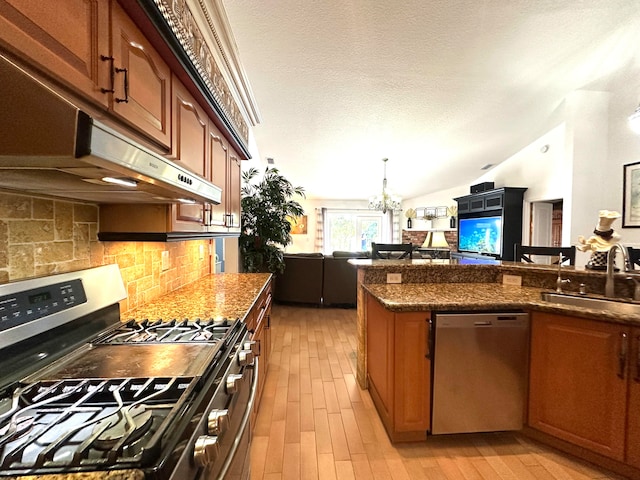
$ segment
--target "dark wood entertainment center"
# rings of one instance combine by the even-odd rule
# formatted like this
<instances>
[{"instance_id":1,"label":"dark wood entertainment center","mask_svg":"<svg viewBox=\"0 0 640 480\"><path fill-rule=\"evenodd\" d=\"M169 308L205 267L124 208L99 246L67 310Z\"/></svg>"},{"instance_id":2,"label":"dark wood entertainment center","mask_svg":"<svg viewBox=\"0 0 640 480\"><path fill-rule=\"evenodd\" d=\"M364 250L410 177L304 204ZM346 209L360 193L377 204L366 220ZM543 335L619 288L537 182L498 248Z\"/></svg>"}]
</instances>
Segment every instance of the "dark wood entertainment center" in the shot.
<instances>
[{"instance_id":1,"label":"dark wood entertainment center","mask_svg":"<svg viewBox=\"0 0 640 480\"><path fill-rule=\"evenodd\" d=\"M455 198L458 205L458 221L466 219L501 216L502 222L501 255L496 255L467 251L458 244L458 251L454 256L476 258L480 256L487 256L507 260L514 260L514 245L522 242L523 214L523 197L527 188L503 187ZM461 235L458 231L458 242L460 242Z\"/></svg>"}]
</instances>

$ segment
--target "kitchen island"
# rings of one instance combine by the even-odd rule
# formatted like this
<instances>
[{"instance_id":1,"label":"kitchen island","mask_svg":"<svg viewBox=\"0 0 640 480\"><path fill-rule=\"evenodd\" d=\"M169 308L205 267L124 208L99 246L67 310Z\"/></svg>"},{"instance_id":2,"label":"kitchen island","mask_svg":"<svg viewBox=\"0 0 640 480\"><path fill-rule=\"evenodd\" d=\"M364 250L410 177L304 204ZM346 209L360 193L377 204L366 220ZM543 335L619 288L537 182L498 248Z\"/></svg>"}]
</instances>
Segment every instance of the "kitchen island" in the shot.
<instances>
[{"instance_id":1,"label":"kitchen island","mask_svg":"<svg viewBox=\"0 0 640 480\"><path fill-rule=\"evenodd\" d=\"M424 440L431 427L431 386L432 363L439 360L432 350L432 324L438 312L528 312L531 324L528 390L525 431L538 439L634 478L640 478L640 361L640 315L633 313L622 314L603 309L570 306L542 300L541 293L555 291L558 266L529 265L507 262L491 265L461 265L453 261L380 261L352 260L358 269L358 381L363 388L368 388L388 434L393 441L409 441ZM586 289L590 297L603 297L605 273L562 267L562 278L571 280L567 293L577 295L577 289ZM616 274L616 295L627 302L631 294L625 274ZM388 273L401 274L402 284L386 283Z\"/></svg>"}]
</instances>

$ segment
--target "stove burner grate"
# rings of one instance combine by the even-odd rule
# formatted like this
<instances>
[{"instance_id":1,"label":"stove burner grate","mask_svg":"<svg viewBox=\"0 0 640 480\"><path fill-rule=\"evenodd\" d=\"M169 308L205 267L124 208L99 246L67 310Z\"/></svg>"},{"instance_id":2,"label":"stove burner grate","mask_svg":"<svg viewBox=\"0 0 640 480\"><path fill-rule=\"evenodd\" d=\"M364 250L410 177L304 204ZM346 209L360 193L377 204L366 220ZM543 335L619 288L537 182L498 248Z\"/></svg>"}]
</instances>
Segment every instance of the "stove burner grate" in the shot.
<instances>
[{"instance_id":1,"label":"stove burner grate","mask_svg":"<svg viewBox=\"0 0 640 480\"><path fill-rule=\"evenodd\" d=\"M132 462L145 462L148 457L157 455L167 425L178 415L183 404L195 386L195 379L187 377L124 379L88 379L38 382L19 389L14 393L9 410L0 413L0 469L22 469L95 465L110 465Z\"/></svg>"},{"instance_id":2,"label":"stove burner grate","mask_svg":"<svg viewBox=\"0 0 640 480\"><path fill-rule=\"evenodd\" d=\"M122 344L141 343L218 343L233 324L227 319L219 320L210 319L204 321L200 319L179 321L175 319L168 321L161 320L153 321L146 319L142 321L130 320L94 343Z\"/></svg>"}]
</instances>

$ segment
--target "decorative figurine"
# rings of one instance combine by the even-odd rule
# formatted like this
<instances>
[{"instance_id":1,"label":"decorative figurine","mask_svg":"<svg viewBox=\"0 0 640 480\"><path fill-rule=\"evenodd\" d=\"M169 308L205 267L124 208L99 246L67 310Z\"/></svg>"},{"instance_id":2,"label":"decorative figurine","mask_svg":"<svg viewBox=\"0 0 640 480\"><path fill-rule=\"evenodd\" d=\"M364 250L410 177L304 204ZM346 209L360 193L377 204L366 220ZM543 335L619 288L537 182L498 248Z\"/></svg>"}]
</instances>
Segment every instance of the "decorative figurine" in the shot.
<instances>
[{"instance_id":1,"label":"decorative figurine","mask_svg":"<svg viewBox=\"0 0 640 480\"><path fill-rule=\"evenodd\" d=\"M620 240L620 235L614 232L611 226L613 222L621 216L619 212L606 210L601 210L599 213L599 219L598 223L593 231L594 235L585 240L584 236L578 236L578 242L577 249L584 252L591 252L591 256L585 268L595 270L606 270L608 252L612 245L617 244Z\"/></svg>"}]
</instances>

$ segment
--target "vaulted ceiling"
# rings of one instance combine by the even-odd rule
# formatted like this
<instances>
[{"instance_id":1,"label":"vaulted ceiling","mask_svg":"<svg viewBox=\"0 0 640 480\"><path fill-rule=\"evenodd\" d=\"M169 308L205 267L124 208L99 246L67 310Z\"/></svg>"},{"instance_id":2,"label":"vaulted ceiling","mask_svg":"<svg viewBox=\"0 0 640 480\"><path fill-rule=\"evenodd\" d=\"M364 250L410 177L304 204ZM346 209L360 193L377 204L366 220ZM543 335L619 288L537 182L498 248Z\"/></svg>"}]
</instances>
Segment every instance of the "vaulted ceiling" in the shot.
<instances>
[{"instance_id":1,"label":"vaulted ceiling","mask_svg":"<svg viewBox=\"0 0 640 480\"><path fill-rule=\"evenodd\" d=\"M640 75L640 0L416 0L396 1L366 0L223 0L244 69L249 79L262 119L253 129L260 159L273 158L276 165L294 184L304 186L310 198L365 199L380 191L383 171L382 157L388 157L387 175L390 188L405 199L456 186L469 184L483 174L482 166L502 162L552 128L565 95L579 89L611 90L631 75Z\"/></svg>"}]
</instances>

